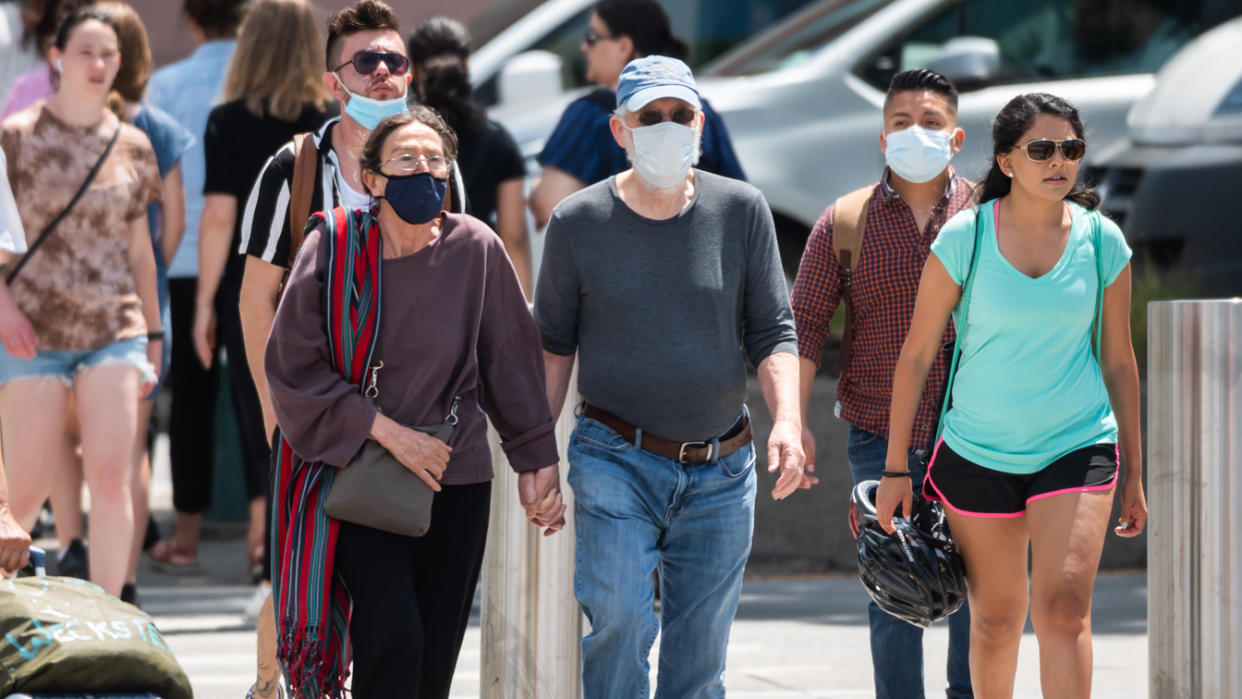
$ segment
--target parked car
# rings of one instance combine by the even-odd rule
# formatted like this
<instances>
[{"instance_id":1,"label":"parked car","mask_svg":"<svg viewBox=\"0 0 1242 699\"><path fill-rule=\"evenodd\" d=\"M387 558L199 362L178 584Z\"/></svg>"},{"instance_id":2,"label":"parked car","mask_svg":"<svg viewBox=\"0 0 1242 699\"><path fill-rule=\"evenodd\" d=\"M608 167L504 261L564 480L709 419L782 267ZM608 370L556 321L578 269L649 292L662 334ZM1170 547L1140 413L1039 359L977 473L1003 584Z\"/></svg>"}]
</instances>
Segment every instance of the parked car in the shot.
<instances>
[{"instance_id":1,"label":"parked car","mask_svg":"<svg viewBox=\"0 0 1242 699\"><path fill-rule=\"evenodd\" d=\"M1128 117L1129 135L1101 153L1090 173L1105 196L1102 208L1120 223L1135 253L1136 266L1148 263L1157 265L1161 273L1175 272L1179 286L1189 286L1193 296L1242 296L1242 229L1238 222L1236 198L1242 185L1242 17L1212 29L1186 46L1158 72L1155 89L1132 107Z\"/></svg>"},{"instance_id":2,"label":"parked car","mask_svg":"<svg viewBox=\"0 0 1242 699\"><path fill-rule=\"evenodd\" d=\"M1242 10L1242 2L1205 2L1033 0L1021 3L998 3L993 0L821 0L703 69L701 87L727 123L737 151L751 181L763 191L774 211L786 267L795 268L811 225L835 197L875 180L884 164L878 145L881 105L890 77L900 69L930 67L953 79L961 92L958 121L967 134L964 149L953 161L960 174L981 177L990 160L992 117L1016 94L1035 91L1055 93L1080 107L1088 129L1088 163L1099 148L1124 136L1129 108L1154 86L1154 71L1205 26L1221 21L1225 4L1234 15Z\"/></svg>"},{"instance_id":3,"label":"parked car","mask_svg":"<svg viewBox=\"0 0 1242 699\"><path fill-rule=\"evenodd\" d=\"M470 70L476 97L485 106L514 109L564 102L565 93L585 86L585 63L580 47L587 30L591 9L597 0L527 0L493 11L497 17L506 20L521 12L520 18L496 33L488 16L479 25L488 38L470 57ZM674 33L689 44L691 51L690 64L696 68L807 4L811 0L659 0L670 17ZM510 74L507 80L501 76L506 72Z\"/></svg>"}]
</instances>

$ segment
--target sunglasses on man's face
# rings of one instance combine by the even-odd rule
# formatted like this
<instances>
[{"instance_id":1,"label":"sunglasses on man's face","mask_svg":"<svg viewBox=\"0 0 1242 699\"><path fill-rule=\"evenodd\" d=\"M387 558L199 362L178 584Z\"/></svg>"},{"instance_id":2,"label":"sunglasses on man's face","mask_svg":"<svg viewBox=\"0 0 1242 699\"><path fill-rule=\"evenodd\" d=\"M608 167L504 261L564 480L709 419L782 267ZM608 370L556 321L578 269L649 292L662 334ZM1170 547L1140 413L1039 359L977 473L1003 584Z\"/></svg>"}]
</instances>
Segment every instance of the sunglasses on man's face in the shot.
<instances>
[{"instance_id":1,"label":"sunglasses on man's face","mask_svg":"<svg viewBox=\"0 0 1242 699\"><path fill-rule=\"evenodd\" d=\"M1086 144L1084 140L1075 138L1058 141L1047 139L1036 139L1016 148L1024 149L1030 161L1043 162L1050 160L1058 149L1067 161L1079 161L1085 156Z\"/></svg>"},{"instance_id":2,"label":"sunglasses on man's face","mask_svg":"<svg viewBox=\"0 0 1242 699\"><path fill-rule=\"evenodd\" d=\"M681 125L688 126L694 122L696 115L696 110L689 108L674 109L671 113L665 113L655 109L643 110L637 113L637 120L641 126L652 126L667 121L671 121Z\"/></svg>"},{"instance_id":3,"label":"sunglasses on man's face","mask_svg":"<svg viewBox=\"0 0 1242 699\"><path fill-rule=\"evenodd\" d=\"M387 66L389 72L394 75L403 75L408 71L410 64L408 58L400 54L380 51L365 50L357 52L350 60L343 63L334 70L338 71L345 66L352 64L359 75L369 75L376 71L381 61Z\"/></svg>"}]
</instances>

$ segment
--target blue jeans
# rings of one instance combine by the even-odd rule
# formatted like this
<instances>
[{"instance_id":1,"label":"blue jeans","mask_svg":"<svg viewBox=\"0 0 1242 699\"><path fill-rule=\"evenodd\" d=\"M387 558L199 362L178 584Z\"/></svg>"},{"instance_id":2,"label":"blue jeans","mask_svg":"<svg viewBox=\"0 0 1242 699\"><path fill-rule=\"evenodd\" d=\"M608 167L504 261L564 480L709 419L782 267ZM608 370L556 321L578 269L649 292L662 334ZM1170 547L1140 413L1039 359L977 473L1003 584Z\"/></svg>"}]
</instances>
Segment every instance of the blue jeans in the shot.
<instances>
[{"instance_id":1,"label":"blue jeans","mask_svg":"<svg viewBox=\"0 0 1242 699\"><path fill-rule=\"evenodd\" d=\"M877 699L924 699L922 629L888 614L872 601L869 605L870 637ZM947 665L948 688L945 695L951 699L968 699L973 697L969 669L969 610L966 603L949 618L949 649ZM855 484L865 480L879 480L885 464L889 441L881 436L851 426L847 440L849 466ZM916 492L926 473L926 453L915 452L910 454L908 462ZM884 669L882 674L879 669L882 662Z\"/></svg>"},{"instance_id":2,"label":"blue jeans","mask_svg":"<svg viewBox=\"0 0 1242 699\"><path fill-rule=\"evenodd\" d=\"M574 593L592 628L582 641L584 698L589 699L647 699L650 695L648 654L658 630L662 629L655 698L681 699L725 697L724 674L729 631L738 605L744 568L751 548L756 482L753 444L709 463L684 465L636 447L600 422L580 416L568 449L570 468L567 480L574 493L575 551ZM651 575L658 565L661 600L659 623L654 614Z\"/></svg>"}]
</instances>

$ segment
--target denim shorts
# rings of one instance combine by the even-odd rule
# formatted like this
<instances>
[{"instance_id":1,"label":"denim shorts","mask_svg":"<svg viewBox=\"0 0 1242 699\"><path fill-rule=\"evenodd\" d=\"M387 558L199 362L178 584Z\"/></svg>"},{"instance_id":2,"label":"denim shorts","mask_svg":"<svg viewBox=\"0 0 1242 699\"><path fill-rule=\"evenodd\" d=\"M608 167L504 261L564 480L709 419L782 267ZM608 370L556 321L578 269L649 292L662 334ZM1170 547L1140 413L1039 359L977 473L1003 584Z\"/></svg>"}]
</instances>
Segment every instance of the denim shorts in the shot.
<instances>
[{"instance_id":1,"label":"denim shorts","mask_svg":"<svg viewBox=\"0 0 1242 699\"><path fill-rule=\"evenodd\" d=\"M0 385L16 380L37 377L52 377L61 379L67 387L72 387L74 380L81 372L96 366L115 364L131 365L139 370L142 382L157 380L154 369L147 357L147 340L145 335L133 338L117 341L96 349L63 351L39 350L33 359L27 360L15 357L0 345Z\"/></svg>"}]
</instances>

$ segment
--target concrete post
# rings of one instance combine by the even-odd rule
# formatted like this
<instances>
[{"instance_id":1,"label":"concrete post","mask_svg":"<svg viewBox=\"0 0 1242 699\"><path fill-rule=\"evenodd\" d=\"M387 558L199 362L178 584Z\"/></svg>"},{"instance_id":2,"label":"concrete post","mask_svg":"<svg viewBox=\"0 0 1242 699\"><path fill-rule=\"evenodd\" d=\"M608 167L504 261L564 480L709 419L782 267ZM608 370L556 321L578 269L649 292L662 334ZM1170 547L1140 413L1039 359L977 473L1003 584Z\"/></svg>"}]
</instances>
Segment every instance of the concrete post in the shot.
<instances>
[{"instance_id":1,"label":"concrete post","mask_svg":"<svg viewBox=\"0 0 1242 699\"><path fill-rule=\"evenodd\" d=\"M574 535L572 513L572 496L565 481L568 465L565 459L568 438L575 424L573 409L580 399L576 396L576 369L570 381L571 388L557 426L562 488L569 509L565 530L547 538L541 535L526 519L517 494L517 476L509 469L495 431L490 432L496 476L493 486L490 527L482 572L482 641L480 698L487 699L575 699L581 696L579 641L583 632L582 617L573 594Z\"/></svg>"},{"instance_id":2,"label":"concrete post","mask_svg":"<svg viewBox=\"0 0 1242 699\"><path fill-rule=\"evenodd\" d=\"M1242 526L1242 299L1153 302L1148 306L1148 478L1150 518L1148 522L1148 568L1149 696L1170 699L1242 696Z\"/></svg>"}]
</instances>

